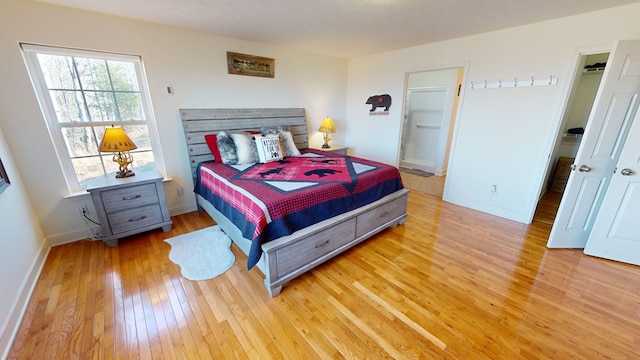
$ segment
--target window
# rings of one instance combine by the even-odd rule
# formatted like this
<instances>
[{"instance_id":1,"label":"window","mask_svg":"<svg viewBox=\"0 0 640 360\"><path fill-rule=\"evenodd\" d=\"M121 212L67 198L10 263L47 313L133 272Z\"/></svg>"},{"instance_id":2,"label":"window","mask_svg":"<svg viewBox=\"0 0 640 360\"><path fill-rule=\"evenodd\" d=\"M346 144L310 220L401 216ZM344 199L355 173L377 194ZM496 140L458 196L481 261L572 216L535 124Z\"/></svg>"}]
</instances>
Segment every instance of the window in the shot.
<instances>
[{"instance_id":1,"label":"window","mask_svg":"<svg viewBox=\"0 0 640 360\"><path fill-rule=\"evenodd\" d=\"M122 127L138 148L131 152L134 159L133 170L141 170L155 168L163 172L162 159L157 139L157 133L141 59L136 56L25 44L21 44L27 67L70 191L75 192L85 190L87 181L93 178L113 174L118 170L118 164L112 161L113 153L99 153L98 148L106 127L114 126Z\"/></svg>"}]
</instances>

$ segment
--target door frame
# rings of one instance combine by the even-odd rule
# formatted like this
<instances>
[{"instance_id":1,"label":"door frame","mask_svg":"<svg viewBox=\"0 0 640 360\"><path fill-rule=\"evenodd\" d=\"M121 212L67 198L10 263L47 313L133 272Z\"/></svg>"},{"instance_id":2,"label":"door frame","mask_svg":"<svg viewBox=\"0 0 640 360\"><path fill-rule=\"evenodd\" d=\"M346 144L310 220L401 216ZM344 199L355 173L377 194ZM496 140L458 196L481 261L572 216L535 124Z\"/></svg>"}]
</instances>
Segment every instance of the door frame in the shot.
<instances>
[{"instance_id":1,"label":"door frame","mask_svg":"<svg viewBox=\"0 0 640 360\"><path fill-rule=\"evenodd\" d=\"M537 206L545 192L551 172L554 166L553 162L559 151L565 126L566 126L567 116L569 110L570 98L575 89L577 77L581 76L582 70L580 66L582 58L590 55L602 53L611 53L616 42L614 41L610 44L605 44L583 47L575 49L571 67L571 77L570 81L564 82L562 93L564 96L564 101L558 111L556 125L549 140L547 161L540 174L540 181L537 193L532 194L535 198L530 211L528 224L532 222Z\"/></svg>"},{"instance_id":2,"label":"door frame","mask_svg":"<svg viewBox=\"0 0 640 360\"><path fill-rule=\"evenodd\" d=\"M403 101L403 107L401 117L400 130L398 136L398 143L396 164L400 164L402 157L402 151L405 128L405 112L408 92L409 78L410 74L414 73L429 72L434 72L446 70L458 69L458 75L457 80L459 89L455 89L457 96L454 102L451 119L448 123L448 139L445 151L449 153L444 159L444 163L448 169L455 150L454 146L459 124L458 119L460 119L463 103L469 66L469 62L463 63L453 63L441 66L422 68L406 69L404 76ZM447 191L447 179L445 178L443 198Z\"/></svg>"},{"instance_id":3,"label":"door frame","mask_svg":"<svg viewBox=\"0 0 640 360\"><path fill-rule=\"evenodd\" d=\"M451 88L448 86L424 86L422 87L415 87L406 89L405 103L404 104L402 122L402 131L400 149L400 165L409 161L405 160L406 143L408 139L407 131L408 133L410 109L411 95L415 93L444 92L445 94L445 103L443 109L443 115L449 114L449 121L445 122L445 118L443 117L440 124L440 131L438 137L438 142L436 154L436 158L433 164L433 171L427 171L435 173L437 172L442 150L442 142L445 131L447 137L449 133L449 126L445 127L446 125L450 125L453 109L454 99L449 100L450 92ZM426 164L416 169L426 171L427 166ZM451 106L447 111L446 108L447 105ZM444 157L443 155L442 161L444 161ZM439 164L442 166L445 164Z\"/></svg>"}]
</instances>

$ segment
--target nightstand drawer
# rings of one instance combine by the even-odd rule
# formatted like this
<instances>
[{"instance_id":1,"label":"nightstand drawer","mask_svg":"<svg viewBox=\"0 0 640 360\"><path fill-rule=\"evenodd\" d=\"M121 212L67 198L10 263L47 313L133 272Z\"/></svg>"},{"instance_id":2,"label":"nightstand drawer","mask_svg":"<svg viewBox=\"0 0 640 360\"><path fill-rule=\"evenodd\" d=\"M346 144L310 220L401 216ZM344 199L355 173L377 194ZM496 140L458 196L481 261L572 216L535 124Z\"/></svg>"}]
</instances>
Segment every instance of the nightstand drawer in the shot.
<instances>
[{"instance_id":1,"label":"nightstand drawer","mask_svg":"<svg viewBox=\"0 0 640 360\"><path fill-rule=\"evenodd\" d=\"M158 202L158 197L155 183L140 185L106 191L104 191L101 195L105 210L108 213L116 212L124 209L128 209L139 206L156 203Z\"/></svg>"},{"instance_id":2,"label":"nightstand drawer","mask_svg":"<svg viewBox=\"0 0 640 360\"><path fill-rule=\"evenodd\" d=\"M112 232L114 235L136 229L162 222L163 219L161 209L159 204L154 204L146 206L131 209L108 215L108 217Z\"/></svg>"}]
</instances>

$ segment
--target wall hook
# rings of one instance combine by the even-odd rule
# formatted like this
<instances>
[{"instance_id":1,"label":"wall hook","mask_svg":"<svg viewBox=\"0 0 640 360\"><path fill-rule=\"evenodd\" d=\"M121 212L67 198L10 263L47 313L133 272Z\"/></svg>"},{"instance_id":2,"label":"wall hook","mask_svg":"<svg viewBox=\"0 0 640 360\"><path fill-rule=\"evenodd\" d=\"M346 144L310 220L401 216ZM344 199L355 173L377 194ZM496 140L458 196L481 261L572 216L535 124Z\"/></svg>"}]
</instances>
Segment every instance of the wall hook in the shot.
<instances>
[{"instance_id":1,"label":"wall hook","mask_svg":"<svg viewBox=\"0 0 640 360\"><path fill-rule=\"evenodd\" d=\"M499 84L499 88L503 87L502 86L502 82L501 79L498 79Z\"/></svg>"},{"instance_id":2,"label":"wall hook","mask_svg":"<svg viewBox=\"0 0 640 360\"><path fill-rule=\"evenodd\" d=\"M488 81L484 80L484 88L487 88L487 82Z\"/></svg>"},{"instance_id":3,"label":"wall hook","mask_svg":"<svg viewBox=\"0 0 640 360\"><path fill-rule=\"evenodd\" d=\"M518 83L517 82L517 78L514 78L514 87L517 87Z\"/></svg>"},{"instance_id":4,"label":"wall hook","mask_svg":"<svg viewBox=\"0 0 640 360\"><path fill-rule=\"evenodd\" d=\"M532 75L531 80L531 86L534 86L534 78Z\"/></svg>"},{"instance_id":5,"label":"wall hook","mask_svg":"<svg viewBox=\"0 0 640 360\"><path fill-rule=\"evenodd\" d=\"M471 88L473 91L474 87L474 83L475 82L471 81Z\"/></svg>"},{"instance_id":6,"label":"wall hook","mask_svg":"<svg viewBox=\"0 0 640 360\"><path fill-rule=\"evenodd\" d=\"M552 76L553 75L550 75L549 84L550 86L552 83L552 79L553 81Z\"/></svg>"}]
</instances>

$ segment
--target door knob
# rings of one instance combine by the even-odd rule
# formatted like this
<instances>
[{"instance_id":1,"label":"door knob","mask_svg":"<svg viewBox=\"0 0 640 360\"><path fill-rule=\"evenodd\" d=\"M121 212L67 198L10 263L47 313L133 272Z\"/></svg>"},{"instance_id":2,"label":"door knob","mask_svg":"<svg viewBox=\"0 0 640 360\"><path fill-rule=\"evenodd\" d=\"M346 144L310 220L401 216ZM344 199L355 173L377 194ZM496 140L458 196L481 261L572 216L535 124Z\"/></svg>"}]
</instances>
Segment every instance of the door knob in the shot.
<instances>
[{"instance_id":1,"label":"door knob","mask_svg":"<svg viewBox=\"0 0 640 360\"><path fill-rule=\"evenodd\" d=\"M629 176L634 174L634 171L632 169L626 168L624 169L622 169L620 173L621 173L621 175L625 176Z\"/></svg>"},{"instance_id":2,"label":"door knob","mask_svg":"<svg viewBox=\"0 0 640 360\"><path fill-rule=\"evenodd\" d=\"M589 172L593 169L592 168L588 166L583 164L583 165L580 166L578 170L581 172Z\"/></svg>"}]
</instances>

